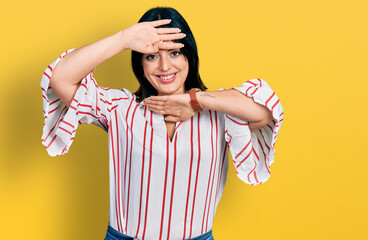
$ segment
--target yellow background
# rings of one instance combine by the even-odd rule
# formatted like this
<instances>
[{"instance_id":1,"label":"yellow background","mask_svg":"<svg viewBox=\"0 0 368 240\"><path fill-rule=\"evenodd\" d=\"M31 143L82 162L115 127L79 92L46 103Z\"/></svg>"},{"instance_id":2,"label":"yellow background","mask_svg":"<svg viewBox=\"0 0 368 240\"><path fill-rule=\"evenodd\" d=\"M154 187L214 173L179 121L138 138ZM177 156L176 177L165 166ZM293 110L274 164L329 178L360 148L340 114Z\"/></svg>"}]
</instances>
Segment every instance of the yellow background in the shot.
<instances>
[{"instance_id":1,"label":"yellow background","mask_svg":"<svg viewBox=\"0 0 368 240\"><path fill-rule=\"evenodd\" d=\"M200 1L196 0L174 1L116 1L104 0L24 1L17 0L0 3L1 62L0 69L1 85L0 104L1 108L0 169L0 239L104 239L108 222L108 163L107 134L93 126L83 125L78 130L76 140L67 155L55 158L50 157L41 143L43 120L40 81L44 69L65 50L82 46L113 34L135 23L145 11L152 7L165 5L177 8L187 20L196 38L199 50L201 76L210 90L238 86L244 81L258 77L266 80L280 98L285 112L283 122L276 145L276 153L270 180L264 184L256 186L246 185L236 177L234 167L230 165L227 184L216 215L213 231L216 240L237 239L367 239L368 212L367 182L367 98L368 82L367 65L368 47L367 16L368 2L363 0L318 0ZM130 52L126 51L101 64L94 74L101 86L124 87L133 91L138 87L130 66Z\"/></svg>"}]
</instances>

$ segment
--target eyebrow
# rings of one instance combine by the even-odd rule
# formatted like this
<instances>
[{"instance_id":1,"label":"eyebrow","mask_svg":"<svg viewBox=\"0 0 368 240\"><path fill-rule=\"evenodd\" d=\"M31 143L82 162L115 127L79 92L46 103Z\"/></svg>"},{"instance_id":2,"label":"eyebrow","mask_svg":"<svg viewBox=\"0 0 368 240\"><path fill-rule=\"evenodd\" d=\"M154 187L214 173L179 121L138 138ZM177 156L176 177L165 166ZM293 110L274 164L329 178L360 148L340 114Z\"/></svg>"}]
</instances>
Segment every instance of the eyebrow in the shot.
<instances>
[{"instance_id":1,"label":"eyebrow","mask_svg":"<svg viewBox=\"0 0 368 240\"><path fill-rule=\"evenodd\" d=\"M143 54L144 55L150 55L155 54L159 54L159 52L153 52L155 53L151 53ZM173 51L177 51L177 49L169 49L167 50L168 52ZM180 52L180 49L179 50Z\"/></svg>"}]
</instances>

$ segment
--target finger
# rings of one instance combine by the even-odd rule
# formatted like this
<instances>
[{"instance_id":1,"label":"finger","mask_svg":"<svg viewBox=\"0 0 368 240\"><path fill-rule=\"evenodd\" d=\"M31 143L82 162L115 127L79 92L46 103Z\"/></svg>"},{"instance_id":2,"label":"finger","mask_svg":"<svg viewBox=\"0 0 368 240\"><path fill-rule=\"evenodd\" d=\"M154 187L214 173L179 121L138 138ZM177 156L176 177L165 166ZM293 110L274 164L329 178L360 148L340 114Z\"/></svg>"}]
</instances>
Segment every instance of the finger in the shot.
<instances>
[{"instance_id":1,"label":"finger","mask_svg":"<svg viewBox=\"0 0 368 240\"><path fill-rule=\"evenodd\" d=\"M164 101L156 100L145 100L145 104L148 105L152 105L163 106L165 102Z\"/></svg>"},{"instance_id":2,"label":"finger","mask_svg":"<svg viewBox=\"0 0 368 240\"><path fill-rule=\"evenodd\" d=\"M161 105L150 104L146 105L150 108L153 108L157 110L165 110L165 107Z\"/></svg>"},{"instance_id":3,"label":"finger","mask_svg":"<svg viewBox=\"0 0 368 240\"><path fill-rule=\"evenodd\" d=\"M168 42L170 41L165 41L160 45L160 49L165 49L167 50L172 49L176 49L184 47L184 44L180 43L170 42L172 41Z\"/></svg>"},{"instance_id":4,"label":"finger","mask_svg":"<svg viewBox=\"0 0 368 240\"><path fill-rule=\"evenodd\" d=\"M160 114L166 114L165 110L164 109L160 109L155 106L148 106L149 109L153 112Z\"/></svg>"},{"instance_id":5,"label":"finger","mask_svg":"<svg viewBox=\"0 0 368 240\"><path fill-rule=\"evenodd\" d=\"M167 100L167 96L151 96L150 99L147 100L156 101L166 101Z\"/></svg>"},{"instance_id":6,"label":"finger","mask_svg":"<svg viewBox=\"0 0 368 240\"><path fill-rule=\"evenodd\" d=\"M180 120L180 118L179 117L175 117L175 116L170 115L166 117L165 116L165 120L171 122L179 122Z\"/></svg>"},{"instance_id":7,"label":"finger","mask_svg":"<svg viewBox=\"0 0 368 240\"><path fill-rule=\"evenodd\" d=\"M153 21L151 22L152 26L156 27L159 26L169 24L171 21L171 19L161 19L163 20L159 20Z\"/></svg>"},{"instance_id":8,"label":"finger","mask_svg":"<svg viewBox=\"0 0 368 240\"><path fill-rule=\"evenodd\" d=\"M163 40L168 41L179 39L185 38L184 37L187 35L183 33L179 33L177 34L172 34L162 35L159 37Z\"/></svg>"},{"instance_id":9,"label":"finger","mask_svg":"<svg viewBox=\"0 0 368 240\"><path fill-rule=\"evenodd\" d=\"M181 32L181 29L179 28L156 28L157 35L158 34L168 34L177 33Z\"/></svg>"}]
</instances>

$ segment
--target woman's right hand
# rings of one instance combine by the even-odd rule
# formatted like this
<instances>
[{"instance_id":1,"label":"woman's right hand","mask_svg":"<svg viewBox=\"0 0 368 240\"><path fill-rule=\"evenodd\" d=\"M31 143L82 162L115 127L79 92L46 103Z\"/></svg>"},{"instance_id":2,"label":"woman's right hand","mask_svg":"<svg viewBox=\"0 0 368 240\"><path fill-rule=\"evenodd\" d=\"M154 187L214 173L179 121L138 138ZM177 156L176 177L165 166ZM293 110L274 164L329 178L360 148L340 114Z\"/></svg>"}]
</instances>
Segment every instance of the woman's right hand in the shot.
<instances>
[{"instance_id":1,"label":"woman's right hand","mask_svg":"<svg viewBox=\"0 0 368 240\"><path fill-rule=\"evenodd\" d=\"M135 24L124 30L122 32L123 43L124 49L128 49L145 54L149 53L158 52L159 49L173 49L182 48L184 45L180 43L176 43L171 41L174 40L181 39L185 37L185 33L180 33L181 29L177 28L156 28L156 27L168 24L172 21L169 19L165 19L163 20L158 20L150 22L143 22Z\"/></svg>"}]
</instances>

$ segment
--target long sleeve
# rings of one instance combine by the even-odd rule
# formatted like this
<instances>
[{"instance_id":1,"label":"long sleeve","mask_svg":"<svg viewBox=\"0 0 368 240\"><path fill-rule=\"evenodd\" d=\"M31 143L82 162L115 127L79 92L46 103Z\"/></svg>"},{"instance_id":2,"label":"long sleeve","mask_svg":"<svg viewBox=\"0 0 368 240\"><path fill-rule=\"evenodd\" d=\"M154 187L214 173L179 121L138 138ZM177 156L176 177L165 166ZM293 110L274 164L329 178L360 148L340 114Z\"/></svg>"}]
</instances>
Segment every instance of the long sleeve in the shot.
<instances>
[{"instance_id":1,"label":"long sleeve","mask_svg":"<svg viewBox=\"0 0 368 240\"><path fill-rule=\"evenodd\" d=\"M252 79L242 84L241 87L233 88L252 98L256 102L265 106L272 111L273 119L270 123L259 129L251 132L247 122L225 114L225 138L229 145L237 175L244 182L252 185L261 184L268 180L270 176L270 166L274 161L275 149L275 145L277 138L283 119L283 108L278 97L267 83L267 82L261 79Z\"/></svg>"},{"instance_id":2,"label":"long sleeve","mask_svg":"<svg viewBox=\"0 0 368 240\"><path fill-rule=\"evenodd\" d=\"M49 155L54 156L66 154L75 137L77 126L82 123L92 123L99 126L108 132L110 116L110 112L117 107L119 103L128 99L129 97L124 90L118 90L99 87L93 77L93 70L88 75L84 77L79 87L69 108L64 104L61 101L49 85L50 79L52 75L52 71L58 62L68 53L75 49L72 49L65 52L46 68L42 77L41 85L43 100L43 105L44 125L43 129L42 142L48 151Z\"/></svg>"}]
</instances>

